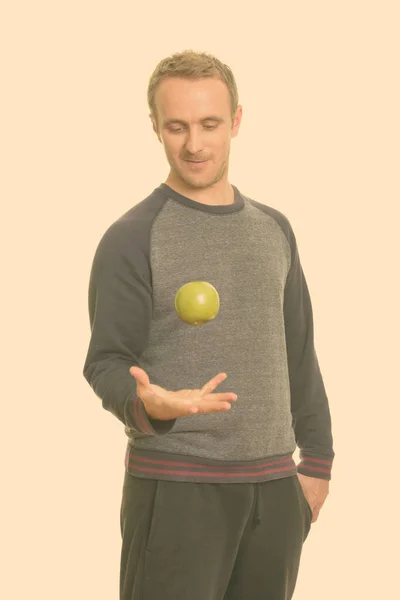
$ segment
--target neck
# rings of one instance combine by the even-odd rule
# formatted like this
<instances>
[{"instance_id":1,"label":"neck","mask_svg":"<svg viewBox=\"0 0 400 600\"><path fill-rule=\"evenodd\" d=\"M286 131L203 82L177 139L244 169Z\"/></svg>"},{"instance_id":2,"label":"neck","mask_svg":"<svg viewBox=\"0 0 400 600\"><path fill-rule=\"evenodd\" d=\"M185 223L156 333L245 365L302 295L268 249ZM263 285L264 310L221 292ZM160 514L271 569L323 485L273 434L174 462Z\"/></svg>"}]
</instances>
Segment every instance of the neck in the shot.
<instances>
[{"instance_id":1,"label":"neck","mask_svg":"<svg viewBox=\"0 0 400 600\"><path fill-rule=\"evenodd\" d=\"M212 206L229 205L233 204L235 199L233 187L228 181L222 182L217 182L219 184L200 189L178 182L169 176L164 183L177 192L185 196L190 199L203 204Z\"/></svg>"}]
</instances>

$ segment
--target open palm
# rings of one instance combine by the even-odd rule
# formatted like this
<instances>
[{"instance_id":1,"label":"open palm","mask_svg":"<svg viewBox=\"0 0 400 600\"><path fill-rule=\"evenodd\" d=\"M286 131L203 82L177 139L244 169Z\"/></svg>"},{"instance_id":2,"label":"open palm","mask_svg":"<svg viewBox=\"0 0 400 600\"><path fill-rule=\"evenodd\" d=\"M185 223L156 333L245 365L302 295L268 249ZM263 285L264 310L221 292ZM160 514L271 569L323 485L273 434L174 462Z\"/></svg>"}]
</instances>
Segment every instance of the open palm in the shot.
<instances>
[{"instance_id":1,"label":"open palm","mask_svg":"<svg viewBox=\"0 0 400 600\"><path fill-rule=\"evenodd\" d=\"M202 414L229 410L232 407L230 403L236 401L237 397L235 393L213 393L219 384L227 378L226 373L220 373L209 381L200 389L184 389L177 391L170 391L151 383L147 374L144 370L138 367L130 367L130 373L137 381L137 394L141 399L149 416L156 419L163 420L168 420L197 413Z\"/></svg>"}]
</instances>

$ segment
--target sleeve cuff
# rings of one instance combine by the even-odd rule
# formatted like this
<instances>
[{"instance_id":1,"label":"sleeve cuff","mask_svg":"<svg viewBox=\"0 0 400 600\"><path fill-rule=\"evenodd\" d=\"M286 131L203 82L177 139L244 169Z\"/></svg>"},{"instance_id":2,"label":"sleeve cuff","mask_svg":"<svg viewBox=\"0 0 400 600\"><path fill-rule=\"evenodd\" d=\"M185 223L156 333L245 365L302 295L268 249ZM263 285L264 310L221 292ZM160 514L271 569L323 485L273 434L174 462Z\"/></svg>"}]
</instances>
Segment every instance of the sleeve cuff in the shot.
<instances>
[{"instance_id":1,"label":"sleeve cuff","mask_svg":"<svg viewBox=\"0 0 400 600\"><path fill-rule=\"evenodd\" d=\"M298 473L311 477L329 480L331 479L332 466L334 457L333 456L319 455L311 455L301 452L301 462L297 466Z\"/></svg>"},{"instance_id":2,"label":"sleeve cuff","mask_svg":"<svg viewBox=\"0 0 400 600\"><path fill-rule=\"evenodd\" d=\"M175 423L176 419L168 420L158 420L150 418L146 411L143 403L139 397L136 394L133 399L129 398L126 403L125 408L125 422L127 427L139 433L143 433L149 435L162 435L167 433L171 430Z\"/></svg>"}]
</instances>

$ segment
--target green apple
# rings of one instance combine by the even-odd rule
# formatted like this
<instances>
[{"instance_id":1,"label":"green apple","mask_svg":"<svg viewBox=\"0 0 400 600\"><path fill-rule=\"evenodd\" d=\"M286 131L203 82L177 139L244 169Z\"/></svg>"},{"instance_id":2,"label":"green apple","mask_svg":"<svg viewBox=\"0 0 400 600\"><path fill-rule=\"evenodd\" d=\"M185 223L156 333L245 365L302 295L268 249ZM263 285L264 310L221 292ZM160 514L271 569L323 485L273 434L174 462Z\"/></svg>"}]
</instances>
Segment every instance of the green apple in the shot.
<instances>
[{"instance_id":1,"label":"green apple","mask_svg":"<svg viewBox=\"0 0 400 600\"><path fill-rule=\"evenodd\" d=\"M175 296L175 308L178 315L184 322L193 325L202 325L207 322L212 320L218 315L220 303L218 292L210 283L203 281L194 281L183 285L177 292Z\"/></svg>"}]
</instances>

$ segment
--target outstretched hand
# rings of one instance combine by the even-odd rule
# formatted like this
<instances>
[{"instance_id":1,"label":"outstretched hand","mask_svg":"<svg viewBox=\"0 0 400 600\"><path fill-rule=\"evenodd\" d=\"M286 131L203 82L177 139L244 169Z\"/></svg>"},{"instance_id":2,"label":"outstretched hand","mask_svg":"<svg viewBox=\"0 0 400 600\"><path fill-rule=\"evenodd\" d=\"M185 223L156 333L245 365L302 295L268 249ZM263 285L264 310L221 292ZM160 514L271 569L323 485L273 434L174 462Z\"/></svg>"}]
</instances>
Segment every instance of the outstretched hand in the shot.
<instances>
[{"instance_id":1,"label":"outstretched hand","mask_svg":"<svg viewBox=\"0 0 400 600\"><path fill-rule=\"evenodd\" d=\"M226 373L220 373L207 382L201 389L184 389L177 391L168 391L161 387L151 383L147 374L143 369L135 366L129 369L131 375L135 378L137 385L137 394L142 401L148 415L152 418L159 420L169 420L193 414L202 414L226 411L231 408L231 402L236 401L237 395L233 393L212 393L227 377Z\"/></svg>"}]
</instances>

